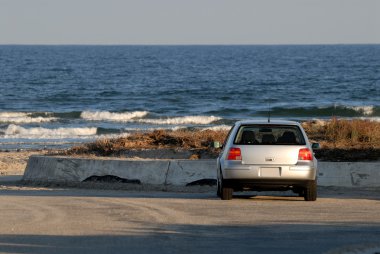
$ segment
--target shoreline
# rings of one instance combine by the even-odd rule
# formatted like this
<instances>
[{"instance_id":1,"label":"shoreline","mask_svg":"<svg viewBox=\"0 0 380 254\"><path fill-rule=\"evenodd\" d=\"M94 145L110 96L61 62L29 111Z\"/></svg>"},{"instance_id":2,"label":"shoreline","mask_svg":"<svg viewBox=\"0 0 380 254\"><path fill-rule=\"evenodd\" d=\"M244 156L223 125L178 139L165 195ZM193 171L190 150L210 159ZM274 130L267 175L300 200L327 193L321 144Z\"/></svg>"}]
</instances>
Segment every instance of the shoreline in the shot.
<instances>
[{"instance_id":1,"label":"shoreline","mask_svg":"<svg viewBox=\"0 0 380 254\"><path fill-rule=\"evenodd\" d=\"M198 132L215 131L228 132L232 124L235 120L225 118L210 116L188 116L147 119L134 118L127 121L124 117L132 117L139 111L133 112L116 113L105 111L97 112L91 114L108 115L110 118L88 120L86 124L82 126L59 124L53 127L49 127L51 123L59 122L59 120L49 121L43 119L51 117L52 113L0 112L0 122L5 123L4 128L0 128L0 151L35 150L63 150L68 149L74 146L78 146L101 139L113 139L131 136L141 133L148 133L158 131L165 131L167 132L179 130ZM340 146L340 139L350 137L352 142L348 142L349 145L363 145L356 142L359 140L370 140L374 138L378 141L374 145L380 148L380 133L378 132L372 136L371 133L361 133L362 130L371 129L376 133L376 129L380 129L380 117L341 117L319 118L308 117L304 119L287 119L300 122L308 133L310 139L316 138L318 143L327 141L324 145L331 147ZM342 126L343 136L336 133L327 133L328 126L332 126L334 122L345 123L348 127ZM331 138L338 137L337 144L332 144ZM321 141L318 132L322 131L325 136ZM103 123L107 123L107 127L100 127ZM347 134L347 130L351 131L354 129L359 129ZM31 126L32 122L38 124ZM155 126L149 129L149 125ZM326 134L331 136L326 137Z\"/></svg>"},{"instance_id":2,"label":"shoreline","mask_svg":"<svg viewBox=\"0 0 380 254\"><path fill-rule=\"evenodd\" d=\"M216 141L222 144L229 130L177 130L173 131L163 130L156 130L149 132L140 132L124 137L109 139L103 138L93 142L85 143L65 149L30 149L0 150L0 175L18 175L23 174L28 160L31 155L60 155L76 157L93 158L107 157L135 159L190 159L194 160L203 159L216 159L220 152L220 148L214 148L212 144ZM310 121L302 124L311 142L317 142L321 144L321 149L315 150L315 156L319 161L344 162L357 162L380 161L380 122L371 122L363 120L354 120L350 121L333 118L331 121L322 123L315 121Z\"/></svg>"}]
</instances>

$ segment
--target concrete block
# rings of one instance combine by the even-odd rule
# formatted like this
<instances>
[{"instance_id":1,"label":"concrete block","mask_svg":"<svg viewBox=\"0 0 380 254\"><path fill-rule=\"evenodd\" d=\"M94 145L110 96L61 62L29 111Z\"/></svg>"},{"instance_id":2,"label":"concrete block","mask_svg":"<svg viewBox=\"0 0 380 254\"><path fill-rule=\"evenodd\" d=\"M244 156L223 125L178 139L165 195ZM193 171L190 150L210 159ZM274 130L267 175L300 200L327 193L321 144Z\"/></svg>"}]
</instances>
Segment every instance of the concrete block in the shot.
<instances>
[{"instance_id":1,"label":"concrete block","mask_svg":"<svg viewBox=\"0 0 380 254\"><path fill-rule=\"evenodd\" d=\"M100 176L111 175L130 180L138 180L144 184L167 185L184 186L190 183L204 179L216 179L216 160L134 160L110 158L111 159L97 159L91 158L87 159L67 157L32 156L29 160L22 180L30 181L65 182L81 182L92 176ZM380 162L319 162L318 185L323 186L352 187L380 187Z\"/></svg>"},{"instance_id":2,"label":"concrete block","mask_svg":"<svg viewBox=\"0 0 380 254\"><path fill-rule=\"evenodd\" d=\"M171 160L170 163L169 169L167 174L166 185L177 185L184 186L189 183L200 180L205 179L216 179L216 160Z\"/></svg>"},{"instance_id":3,"label":"concrete block","mask_svg":"<svg viewBox=\"0 0 380 254\"><path fill-rule=\"evenodd\" d=\"M143 183L154 184L165 184L166 172L168 171L169 161L161 160L151 160L147 161L139 160L129 160L109 159L105 160L101 159L87 159L64 157L31 156L28 163L22 180L33 181L80 182L92 176L97 175L97 176L112 175L127 179L135 179L139 180Z\"/></svg>"},{"instance_id":4,"label":"concrete block","mask_svg":"<svg viewBox=\"0 0 380 254\"><path fill-rule=\"evenodd\" d=\"M318 184L322 186L330 186L353 187L380 187L380 162L319 162Z\"/></svg>"}]
</instances>

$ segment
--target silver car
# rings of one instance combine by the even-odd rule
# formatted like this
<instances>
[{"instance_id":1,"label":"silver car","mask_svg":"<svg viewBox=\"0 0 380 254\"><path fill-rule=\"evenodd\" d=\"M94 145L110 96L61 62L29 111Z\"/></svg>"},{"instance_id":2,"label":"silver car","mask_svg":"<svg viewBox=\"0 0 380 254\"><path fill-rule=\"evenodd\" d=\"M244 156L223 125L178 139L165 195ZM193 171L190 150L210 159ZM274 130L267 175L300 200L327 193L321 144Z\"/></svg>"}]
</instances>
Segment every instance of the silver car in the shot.
<instances>
[{"instance_id":1,"label":"silver car","mask_svg":"<svg viewBox=\"0 0 380 254\"><path fill-rule=\"evenodd\" d=\"M232 199L233 191L244 191L291 190L301 196L307 201L315 201L317 198L317 161L313 153L313 149L318 148L320 144L310 144L306 134L302 127L299 123L291 121L252 121L237 121L230 131L222 148L223 149L217 160L217 193L220 198L224 200Z\"/></svg>"}]
</instances>

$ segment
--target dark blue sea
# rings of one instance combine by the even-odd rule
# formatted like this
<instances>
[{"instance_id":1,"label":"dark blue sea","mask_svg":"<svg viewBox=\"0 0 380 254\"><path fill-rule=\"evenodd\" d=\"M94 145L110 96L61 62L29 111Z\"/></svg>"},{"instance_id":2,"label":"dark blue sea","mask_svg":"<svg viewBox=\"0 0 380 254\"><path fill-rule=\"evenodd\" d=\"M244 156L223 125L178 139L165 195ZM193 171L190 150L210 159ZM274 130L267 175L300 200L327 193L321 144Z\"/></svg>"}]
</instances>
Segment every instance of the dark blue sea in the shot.
<instances>
[{"instance_id":1,"label":"dark blue sea","mask_svg":"<svg viewBox=\"0 0 380 254\"><path fill-rule=\"evenodd\" d=\"M24 46L2 45L0 51L0 149L62 148L103 137L114 137L142 130L189 128L205 129L228 129L235 120L251 118L266 118L270 109L272 118L297 120L326 119L333 117L370 119L376 121L380 120L380 45L326 45L262 46Z\"/></svg>"}]
</instances>

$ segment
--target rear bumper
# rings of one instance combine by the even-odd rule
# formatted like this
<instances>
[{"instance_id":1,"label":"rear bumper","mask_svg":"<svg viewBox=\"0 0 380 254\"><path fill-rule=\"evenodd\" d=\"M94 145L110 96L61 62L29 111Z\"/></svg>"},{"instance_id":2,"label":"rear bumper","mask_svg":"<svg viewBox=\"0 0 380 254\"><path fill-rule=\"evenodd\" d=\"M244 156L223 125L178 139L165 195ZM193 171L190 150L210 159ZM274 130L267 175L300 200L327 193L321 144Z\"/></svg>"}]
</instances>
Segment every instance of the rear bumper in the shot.
<instances>
[{"instance_id":1,"label":"rear bumper","mask_svg":"<svg viewBox=\"0 0 380 254\"><path fill-rule=\"evenodd\" d=\"M264 181L267 182L292 182L299 181L301 182L306 181L315 180L317 175L317 169L313 163L309 163L292 165L246 165L233 161L229 161L222 165L222 171L223 179L238 180L248 180L258 182Z\"/></svg>"}]
</instances>

